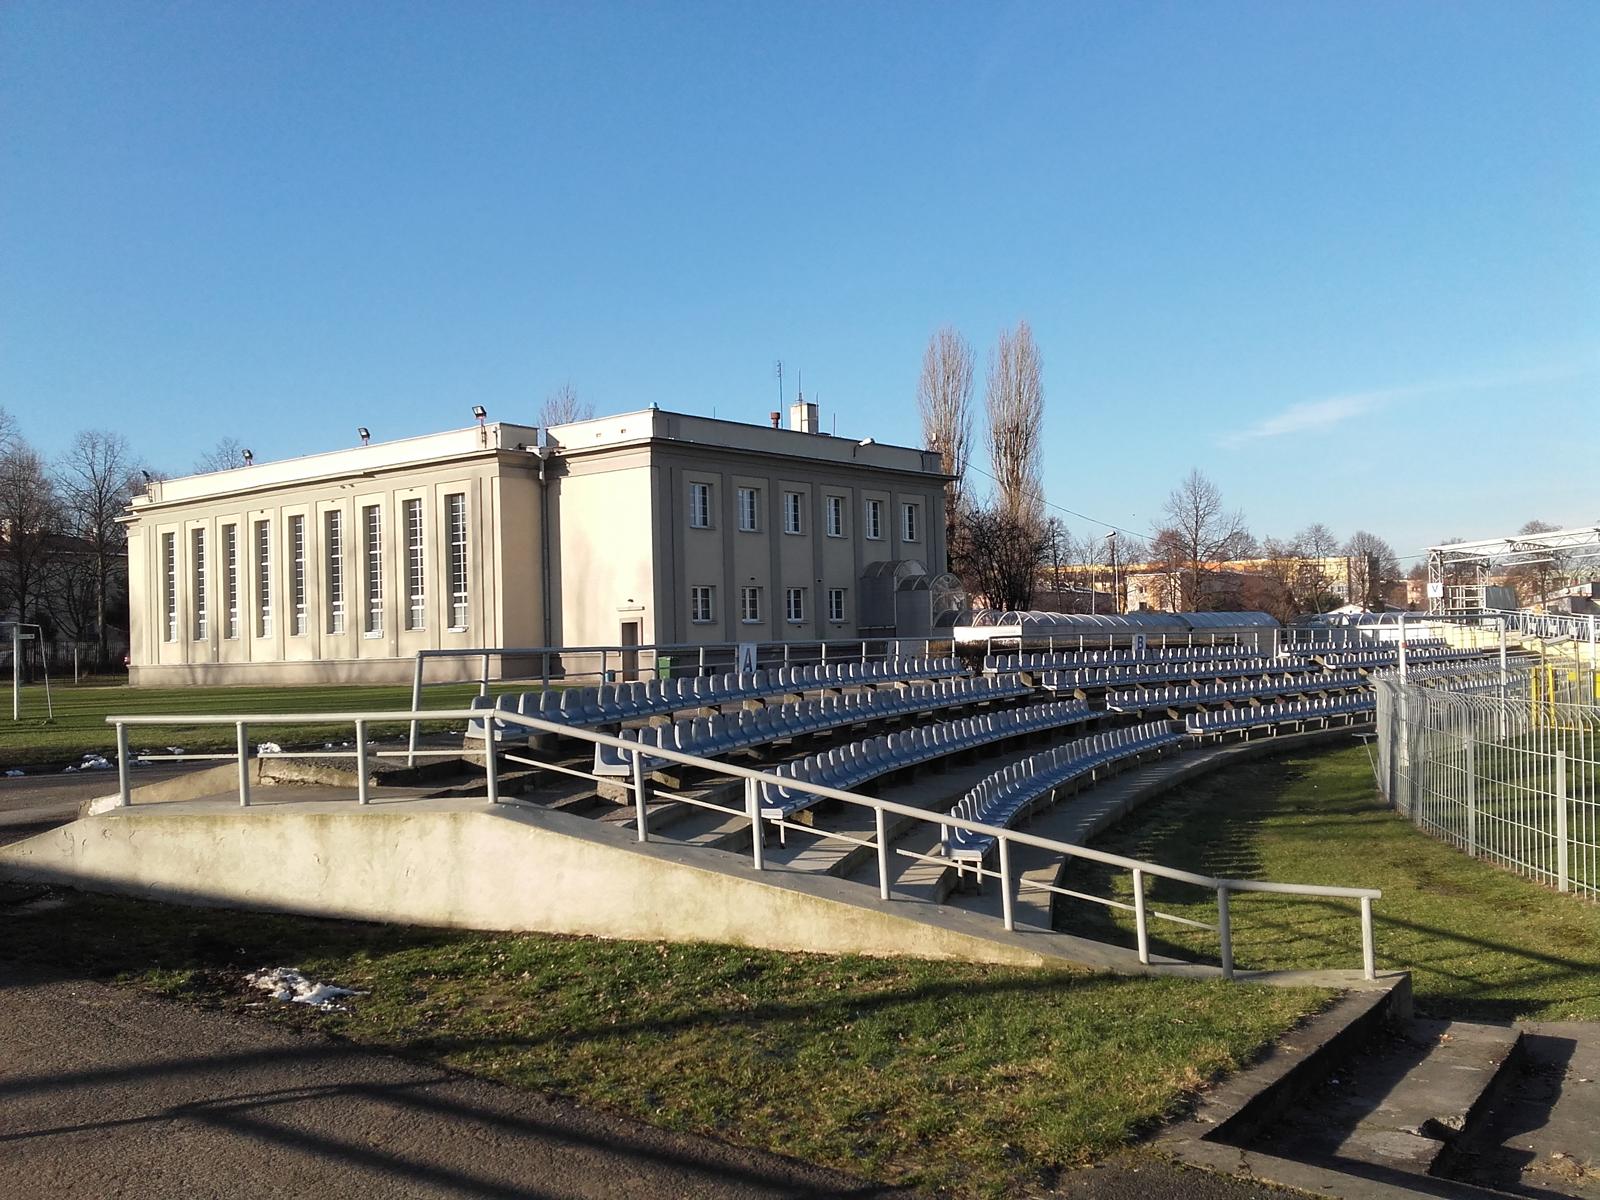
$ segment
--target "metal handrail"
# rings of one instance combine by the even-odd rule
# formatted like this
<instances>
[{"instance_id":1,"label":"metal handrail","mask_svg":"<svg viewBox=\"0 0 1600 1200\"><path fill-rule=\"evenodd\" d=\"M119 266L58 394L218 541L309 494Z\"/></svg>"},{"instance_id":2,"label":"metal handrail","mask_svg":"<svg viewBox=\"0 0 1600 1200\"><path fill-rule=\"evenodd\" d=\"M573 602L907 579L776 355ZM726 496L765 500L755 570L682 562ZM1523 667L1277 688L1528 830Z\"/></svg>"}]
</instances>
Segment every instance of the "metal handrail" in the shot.
<instances>
[{"instance_id":1,"label":"metal handrail","mask_svg":"<svg viewBox=\"0 0 1600 1200\"><path fill-rule=\"evenodd\" d=\"M106 717L117 730L119 806L130 805L128 727L234 725L241 805L249 805L248 727L253 725L354 724L358 767L357 803L369 803L365 761L366 730L370 724L484 719L616 748L631 758L638 841L649 841L645 760L662 760L744 780L746 814L753 828L752 859L756 870L764 870L758 787L780 780L771 772L704 758L666 747L651 746L646 754L636 741L509 711L472 709L416 710L327 713L160 716L151 714ZM1223 978L1234 979L1228 898L1231 893L1260 893L1360 900L1364 978L1376 978L1371 904L1383 895L1380 889L1230 879L1204 875L939 812L785 777L782 787L874 810L881 899L891 899L886 816L894 815L995 838L1000 862L1005 929L1013 930L1009 852L1012 843L1131 871L1136 881L1137 936L1140 963L1150 963L1141 879L1148 874L1215 891L1218 899L1218 926ZM486 738L484 753L488 801L499 803L498 772L492 739Z\"/></svg>"}]
</instances>

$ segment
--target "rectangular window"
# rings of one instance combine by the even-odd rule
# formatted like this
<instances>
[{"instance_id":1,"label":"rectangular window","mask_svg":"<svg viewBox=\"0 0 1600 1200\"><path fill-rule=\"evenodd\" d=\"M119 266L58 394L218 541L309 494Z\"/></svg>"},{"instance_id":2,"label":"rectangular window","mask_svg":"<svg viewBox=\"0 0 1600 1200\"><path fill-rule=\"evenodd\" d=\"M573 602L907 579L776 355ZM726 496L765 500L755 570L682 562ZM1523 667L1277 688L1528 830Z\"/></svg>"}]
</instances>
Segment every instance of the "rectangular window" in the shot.
<instances>
[{"instance_id":1,"label":"rectangular window","mask_svg":"<svg viewBox=\"0 0 1600 1200\"><path fill-rule=\"evenodd\" d=\"M845 537L844 524L845 501L843 496L831 495L826 498L827 524L827 535L831 537Z\"/></svg>"},{"instance_id":2,"label":"rectangular window","mask_svg":"<svg viewBox=\"0 0 1600 1200\"><path fill-rule=\"evenodd\" d=\"M163 599L165 623L164 641L173 642L177 640L178 623L176 577L177 570L176 557L175 534L165 532L162 536L163 588Z\"/></svg>"},{"instance_id":3,"label":"rectangular window","mask_svg":"<svg viewBox=\"0 0 1600 1200\"><path fill-rule=\"evenodd\" d=\"M383 571L381 506L376 505L363 506L365 607L364 631L367 636L381 635L383 628Z\"/></svg>"},{"instance_id":4,"label":"rectangular window","mask_svg":"<svg viewBox=\"0 0 1600 1200\"><path fill-rule=\"evenodd\" d=\"M446 511L448 567L451 611L450 626L452 630L466 630L469 618L468 593L466 499L464 492L446 495Z\"/></svg>"},{"instance_id":5,"label":"rectangular window","mask_svg":"<svg viewBox=\"0 0 1600 1200\"><path fill-rule=\"evenodd\" d=\"M331 510L325 513L325 551L326 555L325 578L327 632L331 634L342 634L345 630L346 610L344 578L344 550L342 532L342 513L338 510Z\"/></svg>"},{"instance_id":6,"label":"rectangular window","mask_svg":"<svg viewBox=\"0 0 1600 1200\"><path fill-rule=\"evenodd\" d=\"M425 568L421 498L411 498L403 501L403 516L406 544L406 580L408 601L406 630L423 630L426 624Z\"/></svg>"},{"instance_id":7,"label":"rectangular window","mask_svg":"<svg viewBox=\"0 0 1600 1200\"><path fill-rule=\"evenodd\" d=\"M710 623L714 621L714 588L710 586L692 586L691 591L691 622L696 623Z\"/></svg>"},{"instance_id":8,"label":"rectangular window","mask_svg":"<svg viewBox=\"0 0 1600 1200\"><path fill-rule=\"evenodd\" d=\"M829 588L828 593L828 619L832 622L843 622L845 618L845 588Z\"/></svg>"},{"instance_id":9,"label":"rectangular window","mask_svg":"<svg viewBox=\"0 0 1600 1200\"><path fill-rule=\"evenodd\" d=\"M740 602L741 620L745 623L759 623L761 619L761 588L747 586L740 589Z\"/></svg>"},{"instance_id":10,"label":"rectangular window","mask_svg":"<svg viewBox=\"0 0 1600 1200\"><path fill-rule=\"evenodd\" d=\"M223 527L225 565L224 590L224 637L231 640L239 638L239 560L238 527L235 523Z\"/></svg>"},{"instance_id":11,"label":"rectangular window","mask_svg":"<svg viewBox=\"0 0 1600 1200\"><path fill-rule=\"evenodd\" d=\"M690 484L690 526L696 528L711 528L711 484L696 482Z\"/></svg>"},{"instance_id":12,"label":"rectangular window","mask_svg":"<svg viewBox=\"0 0 1600 1200\"><path fill-rule=\"evenodd\" d=\"M790 622L797 623L803 622L805 618L805 588L791 587L786 589L785 600L786 619Z\"/></svg>"},{"instance_id":13,"label":"rectangular window","mask_svg":"<svg viewBox=\"0 0 1600 1200\"><path fill-rule=\"evenodd\" d=\"M294 636L303 636L308 632L306 551L305 520L304 515L291 515L289 519L289 527L291 562L291 631Z\"/></svg>"},{"instance_id":14,"label":"rectangular window","mask_svg":"<svg viewBox=\"0 0 1600 1200\"><path fill-rule=\"evenodd\" d=\"M193 638L198 641L204 641L208 635L208 604L205 530L195 528L191 533L192 582L191 593L193 600Z\"/></svg>"},{"instance_id":15,"label":"rectangular window","mask_svg":"<svg viewBox=\"0 0 1600 1200\"><path fill-rule=\"evenodd\" d=\"M760 528L758 522L759 510L759 489L740 487L738 493L739 530L744 531L756 531Z\"/></svg>"},{"instance_id":16,"label":"rectangular window","mask_svg":"<svg viewBox=\"0 0 1600 1200\"><path fill-rule=\"evenodd\" d=\"M869 499L865 505L865 537L870 540L882 540L882 509L883 505L881 500Z\"/></svg>"},{"instance_id":17,"label":"rectangular window","mask_svg":"<svg viewBox=\"0 0 1600 1200\"><path fill-rule=\"evenodd\" d=\"M790 534L801 534L803 530L802 505L803 497L801 492L784 492L784 532Z\"/></svg>"},{"instance_id":18,"label":"rectangular window","mask_svg":"<svg viewBox=\"0 0 1600 1200\"><path fill-rule=\"evenodd\" d=\"M272 603L270 537L270 521L263 520L255 522L256 572L257 610L256 625L256 636L264 638L272 635Z\"/></svg>"},{"instance_id":19,"label":"rectangular window","mask_svg":"<svg viewBox=\"0 0 1600 1200\"><path fill-rule=\"evenodd\" d=\"M915 542L919 540L919 505L909 503L902 506L903 519L902 537L904 542Z\"/></svg>"}]
</instances>

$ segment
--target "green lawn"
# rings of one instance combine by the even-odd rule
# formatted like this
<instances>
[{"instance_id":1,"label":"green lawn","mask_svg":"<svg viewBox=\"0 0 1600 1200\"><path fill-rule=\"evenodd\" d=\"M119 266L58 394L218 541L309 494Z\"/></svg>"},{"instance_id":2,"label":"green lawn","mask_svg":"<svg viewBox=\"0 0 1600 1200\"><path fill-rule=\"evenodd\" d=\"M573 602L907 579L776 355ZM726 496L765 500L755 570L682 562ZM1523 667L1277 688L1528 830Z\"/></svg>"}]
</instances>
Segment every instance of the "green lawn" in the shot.
<instances>
[{"instance_id":1,"label":"green lawn","mask_svg":"<svg viewBox=\"0 0 1600 1200\"><path fill-rule=\"evenodd\" d=\"M1059 1171L1116 1149L1172 1111L1208 1078L1236 1067L1329 998L1324 992L937 963L774 953L727 946L610 942L550 936L444 932L179 908L123 899L80 895L61 908L6 912L7 956L120 979L194 1003L253 1012L630 1115L651 1123L769 1149L890 1182L969 1196L1011 1195L1049 1185ZM240 985L244 971L281 963L365 992L348 1013L317 1013L281 1003L264 1007Z\"/></svg>"},{"instance_id":2,"label":"green lawn","mask_svg":"<svg viewBox=\"0 0 1600 1200\"><path fill-rule=\"evenodd\" d=\"M1211 776L1160 800L1093 843L1099 848L1220 876L1382 888L1384 895L1375 905L1378 966L1412 970L1419 1011L1445 1016L1485 1019L1600 1019L1600 905L1561 894L1479 861L1418 831L1385 807L1375 789L1365 749L1355 747L1336 752L1252 763ZM1232 909L1236 959L1241 967L1356 966L1360 961L1355 902L1247 895L1235 897ZM1073 903L1065 914L1073 932L1131 945L1131 921L1093 905ZM1192 888L1155 880L1149 893L1152 908L1214 922L1215 899ZM1153 945L1187 958L1215 956L1215 935L1152 920ZM1084 868L1068 886L1092 894L1130 898L1127 876Z\"/></svg>"},{"instance_id":3,"label":"green lawn","mask_svg":"<svg viewBox=\"0 0 1600 1200\"><path fill-rule=\"evenodd\" d=\"M410 685L386 686L327 685L193 688L132 688L119 681L99 681L76 685L50 685L55 719L48 719L43 685L33 685L22 689L22 720L12 723L8 706L0 717L0 766L57 764L95 751L109 756L115 749L114 729L105 723L107 715L279 713L410 709ZM235 735L231 726L176 725L131 730L132 750L180 744L188 751L232 749ZM252 740L272 740L286 747L349 739L352 727L262 725L253 731ZM429 684L423 701L426 708L465 707L477 693L477 684ZM373 737L400 737L406 729L403 725L372 727ZM523 691L525 683L504 686Z\"/></svg>"}]
</instances>

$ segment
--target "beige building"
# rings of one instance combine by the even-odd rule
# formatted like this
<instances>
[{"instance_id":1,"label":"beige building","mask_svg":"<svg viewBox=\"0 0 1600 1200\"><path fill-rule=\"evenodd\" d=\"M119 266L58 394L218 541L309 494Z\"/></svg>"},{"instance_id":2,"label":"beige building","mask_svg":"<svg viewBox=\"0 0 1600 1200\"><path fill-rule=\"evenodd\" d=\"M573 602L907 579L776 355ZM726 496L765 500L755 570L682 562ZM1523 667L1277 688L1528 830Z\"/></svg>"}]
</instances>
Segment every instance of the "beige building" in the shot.
<instances>
[{"instance_id":1,"label":"beige building","mask_svg":"<svg viewBox=\"0 0 1600 1200\"><path fill-rule=\"evenodd\" d=\"M787 430L648 409L545 429L501 423L153 483L128 514L132 681L137 685L409 679L414 653L424 649L790 641L925 634L930 617L925 581L945 569L944 476L937 453L822 435L814 405L796 404ZM476 661L459 660L457 674L476 673ZM430 679L453 673L441 663Z\"/></svg>"}]
</instances>

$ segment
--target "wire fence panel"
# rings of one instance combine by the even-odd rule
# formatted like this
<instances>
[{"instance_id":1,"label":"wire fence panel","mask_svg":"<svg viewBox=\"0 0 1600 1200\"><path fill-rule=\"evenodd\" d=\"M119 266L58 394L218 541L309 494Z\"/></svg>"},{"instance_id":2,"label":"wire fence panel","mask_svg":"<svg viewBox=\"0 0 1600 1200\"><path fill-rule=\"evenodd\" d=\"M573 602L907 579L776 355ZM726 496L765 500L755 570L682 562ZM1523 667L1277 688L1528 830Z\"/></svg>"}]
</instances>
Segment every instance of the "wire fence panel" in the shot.
<instances>
[{"instance_id":1,"label":"wire fence panel","mask_svg":"<svg viewBox=\"0 0 1600 1200\"><path fill-rule=\"evenodd\" d=\"M1595 672L1589 668L1523 664L1513 668L1401 679L1394 675L1376 680L1377 753L1374 766L1380 787L1392 806L1421 829L1467 852L1555 888L1600 898L1600 762L1596 742L1600 729Z\"/></svg>"}]
</instances>

